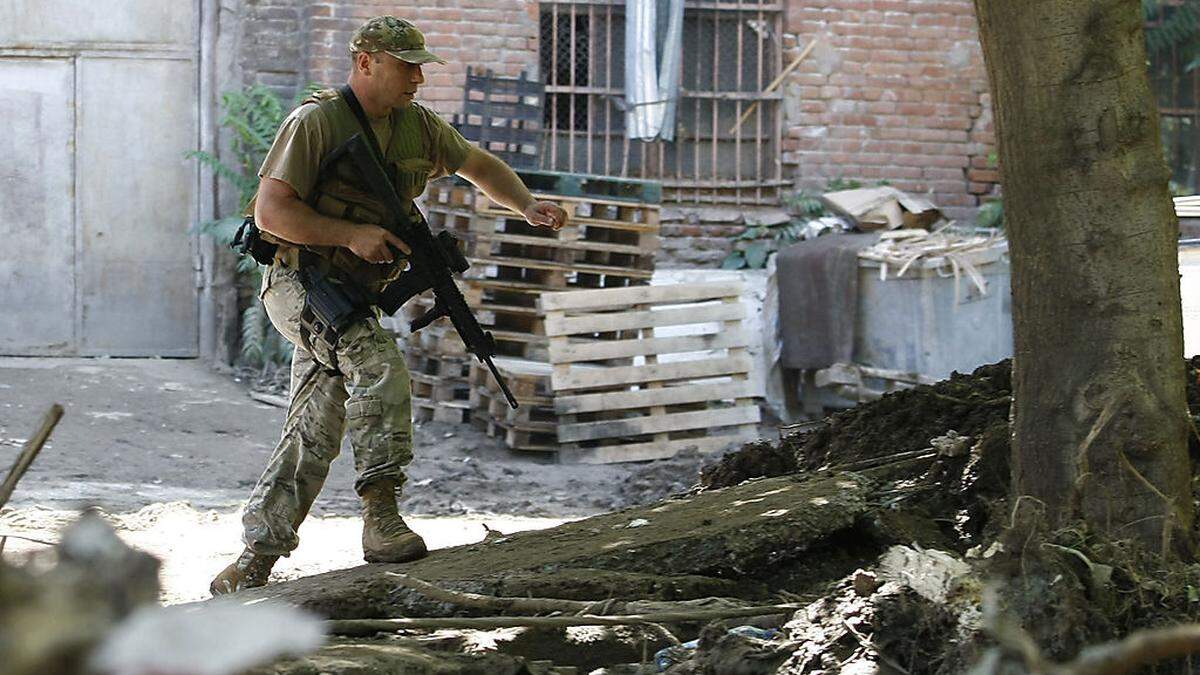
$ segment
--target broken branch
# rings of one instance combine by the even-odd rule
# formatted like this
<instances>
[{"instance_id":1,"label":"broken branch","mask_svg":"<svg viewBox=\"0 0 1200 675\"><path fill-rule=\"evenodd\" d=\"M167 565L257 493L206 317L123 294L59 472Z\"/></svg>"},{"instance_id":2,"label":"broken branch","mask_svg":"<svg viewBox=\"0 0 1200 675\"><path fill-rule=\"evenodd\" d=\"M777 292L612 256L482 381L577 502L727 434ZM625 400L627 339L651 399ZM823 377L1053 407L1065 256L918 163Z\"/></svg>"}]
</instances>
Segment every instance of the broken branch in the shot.
<instances>
[{"instance_id":1,"label":"broken branch","mask_svg":"<svg viewBox=\"0 0 1200 675\"><path fill-rule=\"evenodd\" d=\"M465 607L480 608L503 612L508 611L526 614L532 614L556 612L583 613L589 610L594 611L599 603L571 600L491 596L445 589L425 581L401 573L387 572L388 576L395 577L400 585L433 599Z\"/></svg>"},{"instance_id":2,"label":"broken branch","mask_svg":"<svg viewBox=\"0 0 1200 675\"><path fill-rule=\"evenodd\" d=\"M730 609L683 612L666 612L636 615L614 616L585 615L581 616L523 617L400 618L390 619L361 619L329 620L325 624L330 634L345 636L360 636L383 632L418 629L432 630L441 629L487 629L530 627L557 628L581 626L658 624L716 620L741 617L759 616L798 611L804 606L796 604L784 604Z\"/></svg>"},{"instance_id":3,"label":"broken branch","mask_svg":"<svg viewBox=\"0 0 1200 675\"><path fill-rule=\"evenodd\" d=\"M1200 624L1190 624L1159 629L1139 630L1122 640L1085 648L1077 659L1063 666L1062 675L1122 675L1147 664L1169 658L1180 657L1200 651Z\"/></svg>"},{"instance_id":4,"label":"broken branch","mask_svg":"<svg viewBox=\"0 0 1200 675\"><path fill-rule=\"evenodd\" d=\"M34 460L48 439L51 433L63 414L63 409L61 405L54 403L44 417L40 427L32 438L26 443L0 487L0 508L6 504L14 491L17 484Z\"/></svg>"}]
</instances>

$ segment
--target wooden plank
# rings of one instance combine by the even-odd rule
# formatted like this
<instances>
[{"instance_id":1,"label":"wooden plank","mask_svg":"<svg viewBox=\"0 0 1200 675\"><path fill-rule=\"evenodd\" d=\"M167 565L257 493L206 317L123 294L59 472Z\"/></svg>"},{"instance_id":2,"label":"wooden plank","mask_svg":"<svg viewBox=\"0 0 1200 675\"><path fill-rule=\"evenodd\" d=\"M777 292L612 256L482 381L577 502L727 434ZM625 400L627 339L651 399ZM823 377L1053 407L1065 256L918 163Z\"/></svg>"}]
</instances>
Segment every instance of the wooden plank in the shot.
<instances>
[{"instance_id":1,"label":"wooden plank","mask_svg":"<svg viewBox=\"0 0 1200 675\"><path fill-rule=\"evenodd\" d=\"M639 245L617 244L591 241L586 239L563 239L502 233L480 233L474 236L480 241L487 241L553 248L561 248L582 251L592 251L609 252L643 256L652 256L655 252Z\"/></svg>"},{"instance_id":2,"label":"wooden plank","mask_svg":"<svg viewBox=\"0 0 1200 675\"><path fill-rule=\"evenodd\" d=\"M745 331L739 329L699 335L604 341L599 340L571 343L552 339L549 347L550 361L554 363L566 363L623 358L636 356L674 354L744 347L748 346Z\"/></svg>"},{"instance_id":3,"label":"wooden plank","mask_svg":"<svg viewBox=\"0 0 1200 675\"><path fill-rule=\"evenodd\" d=\"M652 222L641 222L623 221L583 216L572 216L570 220L572 224L588 227L592 226L618 230L648 233L660 233L661 227L657 219ZM519 215L508 209L497 205L478 209L477 213L487 216L510 218L514 218ZM563 198L552 195L535 195L533 197L547 201L561 201Z\"/></svg>"},{"instance_id":4,"label":"wooden plank","mask_svg":"<svg viewBox=\"0 0 1200 675\"><path fill-rule=\"evenodd\" d=\"M752 383L747 380L729 382L687 385L630 391L608 392L554 397L555 412L559 414L573 414L647 407L654 405L673 405L750 397L756 396Z\"/></svg>"},{"instance_id":5,"label":"wooden plank","mask_svg":"<svg viewBox=\"0 0 1200 675\"><path fill-rule=\"evenodd\" d=\"M542 297L542 309L546 311L596 309L641 304L681 303L741 296L744 285L740 282L709 282L707 283L683 284L556 292Z\"/></svg>"},{"instance_id":6,"label":"wooden plank","mask_svg":"<svg viewBox=\"0 0 1200 675\"><path fill-rule=\"evenodd\" d=\"M504 266L518 268L600 274L624 277L650 279L653 275L653 271L630 268L579 263L561 263L523 258L493 256L488 258L467 257L473 269Z\"/></svg>"},{"instance_id":7,"label":"wooden plank","mask_svg":"<svg viewBox=\"0 0 1200 675\"><path fill-rule=\"evenodd\" d=\"M589 441L633 436L664 432L681 431L757 423L760 419L760 412L757 406L736 407L630 418L626 419L558 425L558 440L564 443Z\"/></svg>"},{"instance_id":8,"label":"wooden plank","mask_svg":"<svg viewBox=\"0 0 1200 675\"><path fill-rule=\"evenodd\" d=\"M665 326L675 326L739 320L745 318L745 309L740 302L699 306L691 306L667 309L591 314L575 317L566 317L558 312L548 314L545 320L545 328L547 336L571 335Z\"/></svg>"},{"instance_id":9,"label":"wooden plank","mask_svg":"<svg viewBox=\"0 0 1200 675\"><path fill-rule=\"evenodd\" d=\"M581 449L563 449L559 451L559 462L566 463L600 464L663 459L672 457L684 450L694 450L705 455L724 450L733 445L743 443L758 437L754 427L749 426L745 428L740 428L733 434L692 439L681 439L664 442L654 442Z\"/></svg>"},{"instance_id":10,"label":"wooden plank","mask_svg":"<svg viewBox=\"0 0 1200 675\"><path fill-rule=\"evenodd\" d=\"M556 392L587 388L647 382L710 377L751 372L751 359L744 354L719 359L711 359L663 364L593 369L589 370L573 367L563 374L556 372L552 375L552 385Z\"/></svg>"}]
</instances>

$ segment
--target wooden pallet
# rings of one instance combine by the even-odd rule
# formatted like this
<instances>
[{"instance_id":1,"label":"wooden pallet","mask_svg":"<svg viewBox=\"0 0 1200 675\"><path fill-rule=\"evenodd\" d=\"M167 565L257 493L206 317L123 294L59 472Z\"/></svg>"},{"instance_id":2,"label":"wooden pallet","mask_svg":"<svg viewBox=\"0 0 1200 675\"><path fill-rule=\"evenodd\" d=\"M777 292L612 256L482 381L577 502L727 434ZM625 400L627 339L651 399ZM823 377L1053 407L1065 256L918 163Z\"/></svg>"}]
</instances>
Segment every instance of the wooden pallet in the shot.
<instances>
[{"instance_id":1,"label":"wooden pallet","mask_svg":"<svg viewBox=\"0 0 1200 675\"><path fill-rule=\"evenodd\" d=\"M414 416L417 421L437 420L461 423L470 420L470 359L456 333L448 326L431 327L408 336L404 350L412 387Z\"/></svg>"},{"instance_id":2,"label":"wooden pallet","mask_svg":"<svg viewBox=\"0 0 1200 675\"><path fill-rule=\"evenodd\" d=\"M470 379L473 410L472 423L493 437L501 438L510 449L532 451L556 451L558 447L556 435L556 415L550 393L550 367L548 363L530 360L499 357L495 363L520 406L515 410L510 407L489 370L481 364L473 364Z\"/></svg>"},{"instance_id":3,"label":"wooden pallet","mask_svg":"<svg viewBox=\"0 0 1200 675\"><path fill-rule=\"evenodd\" d=\"M415 422L435 421L456 424L465 424L471 422L471 405L467 402L436 402L426 399L413 397L412 401L413 417Z\"/></svg>"},{"instance_id":4,"label":"wooden pallet","mask_svg":"<svg viewBox=\"0 0 1200 675\"><path fill-rule=\"evenodd\" d=\"M741 326L745 311L740 301L741 284L711 283L564 292L543 295L540 305L546 315L555 410L560 417L557 433L562 461L598 463L666 458L690 447L705 453L720 450L755 437L761 413L752 399L758 395L758 385L750 379L751 363L747 353L748 339ZM636 338L600 339L617 331L636 331Z\"/></svg>"},{"instance_id":5,"label":"wooden pallet","mask_svg":"<svg viewBox=\"0 0 1200 675\"><path fill-rule=\"evenodd\" d=\"M606 176L526 169L520 167L515 171L532 193L552 195L556 197L577 199L583 201L599 201L620 204L661 204L663 191L661 183L654 181ZM454 175L437 182L438 186L456 186L470 188L466 180Z\"/></svg>"}]
</instances>

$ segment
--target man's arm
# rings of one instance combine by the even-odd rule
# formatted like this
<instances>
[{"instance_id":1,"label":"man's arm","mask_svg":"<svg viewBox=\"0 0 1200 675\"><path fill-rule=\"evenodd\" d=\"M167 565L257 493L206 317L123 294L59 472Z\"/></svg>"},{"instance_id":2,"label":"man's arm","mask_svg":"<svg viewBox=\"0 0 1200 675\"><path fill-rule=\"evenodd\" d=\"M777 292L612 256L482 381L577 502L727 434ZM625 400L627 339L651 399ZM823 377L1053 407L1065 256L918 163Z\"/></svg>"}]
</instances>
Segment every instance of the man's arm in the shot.
<instances>
[{"instance_id":1,"label":"man's arm","mask_svg":"<svg viewBox=\"0 0 1200 675\"><path fill-rule=\"evenodd\" d=\"M567 223L567 213L560 207L550 202L535 200L523 182L509 166L492 154L476 146L472 146L465 160L456 173L469 181L484 192L491 199L511 210L522 215L530 224L548 227L557 230Z\"/></svg>"},{"instance_id":2,"label":"man's arm","mask_svg":"<svg viewBox=\"0 0 1200 675\"><path fill-rule=\"evenodd\" d=\"M297 244L345 247L364 260L375 263L390 263L395 257L389 245L408 255L411 251L405 242L378 225L353 222L321 215L300 199L297 193L286 181L265 177L261 179L254 213L257 226L283 240Z\"/></svg>"}]
</instances>

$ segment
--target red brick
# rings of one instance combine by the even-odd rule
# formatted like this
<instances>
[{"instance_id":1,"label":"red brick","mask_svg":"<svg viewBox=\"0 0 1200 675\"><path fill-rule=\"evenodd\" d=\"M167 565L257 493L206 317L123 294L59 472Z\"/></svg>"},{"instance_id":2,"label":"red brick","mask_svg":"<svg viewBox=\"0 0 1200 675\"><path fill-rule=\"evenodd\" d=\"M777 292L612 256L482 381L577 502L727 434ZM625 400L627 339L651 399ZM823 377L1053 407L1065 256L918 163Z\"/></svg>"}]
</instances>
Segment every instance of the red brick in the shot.
<instances>
[{"instance_id":1,"label":"red brick","mask_svg":"<svg viewBox=\"0 0 1200 675\"><path fill-rule=\"evenodd\" d=\"M993 169L970 169L967 174L969 180L977 182L997 183L1001 181L1000 171Z\"/></svg>"}]
</instances>

